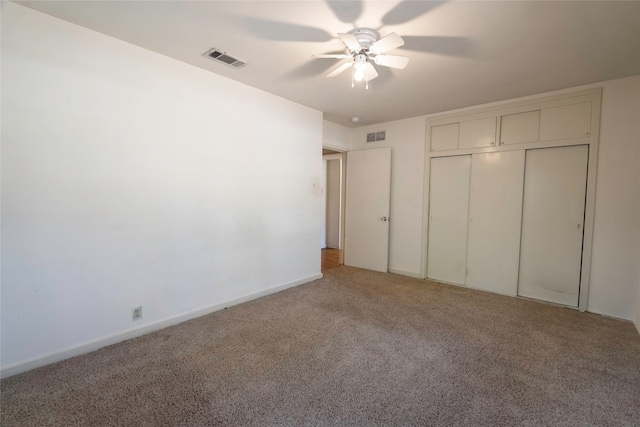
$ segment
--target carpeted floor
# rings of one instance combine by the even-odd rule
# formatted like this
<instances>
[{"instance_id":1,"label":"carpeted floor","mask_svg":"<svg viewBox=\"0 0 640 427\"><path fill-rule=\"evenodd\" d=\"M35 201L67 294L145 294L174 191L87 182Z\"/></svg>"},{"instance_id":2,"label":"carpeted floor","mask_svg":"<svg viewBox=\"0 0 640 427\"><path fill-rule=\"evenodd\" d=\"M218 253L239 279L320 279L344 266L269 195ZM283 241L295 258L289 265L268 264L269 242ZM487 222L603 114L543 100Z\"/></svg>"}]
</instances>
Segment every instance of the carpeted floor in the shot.
<instances>
[{"instance_id":1,"label":"carpeted floor","mask_svg":"<svg viewBox=\"0 0 640 427\"><path fill-rule=\"evenodd\" d=\"M450 425L494 426L605 425L609 426L640 425L640 337L632 324L559 307L388 274L382 274L343 266L327 271L323 279L84 355L1 381L1 425L6 426L80 425L183 426L217 425Z\"/></svg>"}]
</instances>

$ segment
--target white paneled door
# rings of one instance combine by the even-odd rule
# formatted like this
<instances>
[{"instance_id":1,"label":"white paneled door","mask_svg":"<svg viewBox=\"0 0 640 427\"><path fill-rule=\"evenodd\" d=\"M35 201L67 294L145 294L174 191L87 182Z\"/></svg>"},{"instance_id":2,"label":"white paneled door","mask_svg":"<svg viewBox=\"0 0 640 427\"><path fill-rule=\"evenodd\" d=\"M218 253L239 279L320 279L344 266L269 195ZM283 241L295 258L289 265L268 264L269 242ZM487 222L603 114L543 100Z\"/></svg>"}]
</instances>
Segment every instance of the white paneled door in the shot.
<instances>
[{"instance_id":1,"label":"white paneled door","mask_svg":"<svg viewBox=\"0 0 640 427\"><path fill-rule=\"evenodd\" d=\"M388 271L389 217L391 165L391 148L381 148L372 150L352 151L347 153L345 232L345 248L344 261L346 265L384 272Z\"/></svg>"},{"instance_id":2,"label":"white paneled door","mask_svg":"<svg viewBox=\"0 0 640 427\"><path fill-rule=\"evenodd\" d=\"M427 278L458 284L465 284L466 277L467 233L471 160L471 155L432 158L430 169L430 191Z\"/></svg>"},{"instance_id":3,"label":"white paneled door","mask_svg":"<svg viewBox=\"0 0 640 427\"><path fill-rule=\"evenodd\" d=\"M472 156L469 210L468 247L467 256L467 285L473 287L510 295L516 295L517 291L522 205L525 151L516 151L476 154Z\"/></svg>"},{"instance_id":4,"label":"white paneled door","mask_svg":"<svg viewBox=\"0 0 640 427\"><path fill-rule=\"evenodd\" d=\"M518 295L577 307L578 303L581 267L588 150L587 146L563 147L528 150L526 156L521 247Z\"/></svg>"}]
</instances>

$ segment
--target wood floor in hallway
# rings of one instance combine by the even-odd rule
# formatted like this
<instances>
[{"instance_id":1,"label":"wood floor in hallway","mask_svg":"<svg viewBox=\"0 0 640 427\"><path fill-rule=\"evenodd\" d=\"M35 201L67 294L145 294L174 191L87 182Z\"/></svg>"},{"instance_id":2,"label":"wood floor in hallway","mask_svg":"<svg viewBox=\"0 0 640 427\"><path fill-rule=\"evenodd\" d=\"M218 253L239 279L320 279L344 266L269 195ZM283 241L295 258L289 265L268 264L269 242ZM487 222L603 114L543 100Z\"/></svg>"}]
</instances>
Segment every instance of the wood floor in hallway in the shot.
<instances>
[{"instance_id":1,"label":"wood floor in hallway","mask_svg":"<svg viewBox=\"0 0 640 427\"><path fill-rule=\"evenodd\" d=\"M342 265L342 261L341 250L329 248L321 249L321 270L323 271L337 267Z\"/></svg>"}]
</instances>

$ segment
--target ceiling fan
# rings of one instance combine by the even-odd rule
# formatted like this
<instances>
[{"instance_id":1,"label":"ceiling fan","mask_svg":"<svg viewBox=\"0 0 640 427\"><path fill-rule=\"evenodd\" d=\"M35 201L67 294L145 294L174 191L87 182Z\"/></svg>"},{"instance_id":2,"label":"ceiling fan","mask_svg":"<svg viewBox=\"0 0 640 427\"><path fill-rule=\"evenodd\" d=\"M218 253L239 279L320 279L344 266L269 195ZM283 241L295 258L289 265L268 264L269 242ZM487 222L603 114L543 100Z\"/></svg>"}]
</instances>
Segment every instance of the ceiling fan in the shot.
<instances>
[{"instance_id":1,"label":"ceiling fan","mask_svg":"<svg viewBox=\"0 0 640 427\"><path fill-rule=\"evenodd\" d=\"M314 55L315 58L321 58L344 59L351 58L351 60L342 64L329 73L326 77L334 77L338 75L349 68L353 67L352 82L352 88L354 85L353 81L359 81L364 80L367 84L368 89L368 82L376 78L378 74L373 64L400 69L404 69L409 62L409 58L404 56L390 55L385 53L404 45L404 40L398 34L392 33L382 38L376 30L369 28L357 28L345 33L339 33L338 35L347 48L348 54L338 54Z\"/></svg>"}]
</instances>

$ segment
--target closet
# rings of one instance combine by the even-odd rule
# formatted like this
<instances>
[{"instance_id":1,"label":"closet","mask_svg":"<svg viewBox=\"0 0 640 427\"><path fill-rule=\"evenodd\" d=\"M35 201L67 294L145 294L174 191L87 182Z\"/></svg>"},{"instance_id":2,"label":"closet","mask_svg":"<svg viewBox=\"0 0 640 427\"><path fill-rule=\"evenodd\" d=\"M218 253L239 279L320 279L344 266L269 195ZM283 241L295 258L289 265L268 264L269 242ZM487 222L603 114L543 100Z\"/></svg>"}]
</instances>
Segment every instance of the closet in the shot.
<instances>
[{"instance_id":1,"label":"closet","mask_svg":"<svg viewBox=\"0 0 640 427\"><path fill-rule=\"evenodd\" d=\"M429 121L427 138L428 204L426 250L426 278L514 296L521 296L586 309L592 232L597 140L599 125L600 89L585 91L443 117Z\"/></svg>"}]
</instances>

